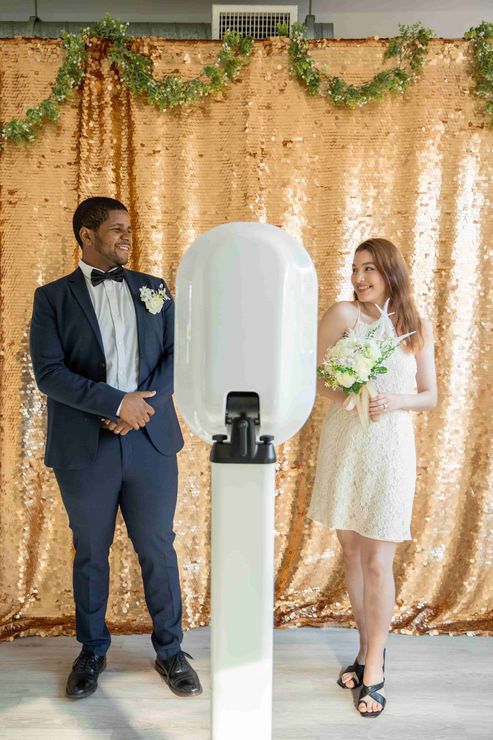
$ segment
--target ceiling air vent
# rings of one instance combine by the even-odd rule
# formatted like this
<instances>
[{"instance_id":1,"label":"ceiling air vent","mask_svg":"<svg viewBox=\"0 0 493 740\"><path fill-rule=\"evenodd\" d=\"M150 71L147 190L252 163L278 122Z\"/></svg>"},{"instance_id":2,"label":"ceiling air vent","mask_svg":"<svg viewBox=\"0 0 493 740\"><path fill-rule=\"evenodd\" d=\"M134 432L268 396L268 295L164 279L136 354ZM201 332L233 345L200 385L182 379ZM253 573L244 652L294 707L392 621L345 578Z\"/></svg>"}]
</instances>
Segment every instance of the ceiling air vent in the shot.
<instances>
[{"instance_id":1,"label":"ceiling air vent","mask_svg":"<svg viewBox=\"0 0 493 740\"><path fill-rule=\"evenodd\" d=\"M271 36L277 36L277 27L279 23L286 23L289 30L292 24L297 21L297 15L298 9L297 5L220 5L212 4L212 38L217 39L222 39L226 30L230 30L255 39L261 39Z\"/></svg>"}]
</instances>

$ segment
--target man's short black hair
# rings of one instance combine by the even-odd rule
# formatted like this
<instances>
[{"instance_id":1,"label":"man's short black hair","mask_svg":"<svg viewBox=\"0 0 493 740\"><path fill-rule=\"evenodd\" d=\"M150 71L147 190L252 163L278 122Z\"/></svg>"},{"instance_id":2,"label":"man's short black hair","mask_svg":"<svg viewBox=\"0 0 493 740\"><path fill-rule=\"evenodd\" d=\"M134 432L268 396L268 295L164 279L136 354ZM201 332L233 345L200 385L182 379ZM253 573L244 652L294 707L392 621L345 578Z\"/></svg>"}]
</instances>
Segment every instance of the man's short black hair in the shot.
<instances>
[{"instance_id":1,"label":"man's short black hair","mask_svg":"<svg viewBox=\"0 0 493 740\"><path fill-rule=\"evenodd\" d=\"M86 199L78 205L73 217L73 228L75 237L81 249L83 245L79 233L82 226L95 230L107 219L110 210L118 210L129 211L120 201L108 197L98 196Z\"/></svg>"}]
</instances>

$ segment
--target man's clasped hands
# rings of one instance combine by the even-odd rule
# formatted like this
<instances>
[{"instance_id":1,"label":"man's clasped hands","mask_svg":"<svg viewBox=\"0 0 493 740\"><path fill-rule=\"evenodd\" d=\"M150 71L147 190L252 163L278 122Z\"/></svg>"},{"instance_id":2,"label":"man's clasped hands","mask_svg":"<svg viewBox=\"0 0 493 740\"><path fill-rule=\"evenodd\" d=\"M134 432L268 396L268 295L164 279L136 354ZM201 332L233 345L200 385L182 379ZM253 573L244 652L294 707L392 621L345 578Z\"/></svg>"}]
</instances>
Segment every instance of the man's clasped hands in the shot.
<instances>
[{"instance_id":1,"label":"man's clasped hands","mask_svg":"<svg viewBox=\"0 0 493 740\"><path fill-rule=\"evenodd\" d=\"M105 426L116 434L125 435L132 430L137 430L144 427L156 411L143 399L156 395L156 391L135 391L126 393L122 401L119 415L120 421L116 422L109 419L103 419Z\"/></svg>"}]
</instances>

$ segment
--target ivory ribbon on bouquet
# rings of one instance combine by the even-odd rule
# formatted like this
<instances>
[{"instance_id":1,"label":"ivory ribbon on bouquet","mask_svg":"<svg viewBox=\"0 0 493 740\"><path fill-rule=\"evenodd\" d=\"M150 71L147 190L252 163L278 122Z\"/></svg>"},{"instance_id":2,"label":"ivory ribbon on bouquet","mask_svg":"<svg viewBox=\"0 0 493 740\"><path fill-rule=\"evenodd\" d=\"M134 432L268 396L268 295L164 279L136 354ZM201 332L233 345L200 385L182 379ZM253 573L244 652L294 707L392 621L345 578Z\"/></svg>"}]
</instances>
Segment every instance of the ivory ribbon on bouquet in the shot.
<instances>
[{"instance_id":1,"label":"ivory ribbon on bouquet","mask_svg":"<svg viewBox=\"0 0 493 740\"><path fill-rule=\"evenodd\" d=\"M351 392L342 407L348 411L351 411L356 408L361 424L365 433L368 433L369 425L369 400L375 398L378 394L377 388L373 382L369 381L368 383L363 385L358 393Z\"/></svg>"}]
</instances>

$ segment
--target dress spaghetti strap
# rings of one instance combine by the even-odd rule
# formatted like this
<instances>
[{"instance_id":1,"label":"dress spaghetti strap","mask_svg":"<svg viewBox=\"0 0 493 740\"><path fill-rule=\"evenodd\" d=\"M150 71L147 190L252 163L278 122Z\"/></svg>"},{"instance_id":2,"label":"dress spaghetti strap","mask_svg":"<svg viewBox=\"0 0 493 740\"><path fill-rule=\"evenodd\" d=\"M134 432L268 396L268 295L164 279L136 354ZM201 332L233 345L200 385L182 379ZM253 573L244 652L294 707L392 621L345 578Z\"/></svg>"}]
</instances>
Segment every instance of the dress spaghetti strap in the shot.
<instances>
[{"instance_id":1,"label":"dress spaghetti strap","mask_svg":"<svg viewBox=\"0 0 493 740\"><path fill-rule=\"evenodd\" d=\"M360 306L359 301L356 301L357 304L358 314L356 321L353 327L352 326L352 330L354 330L358 324L360 320Z\"/></svg>"}]
</instances>

